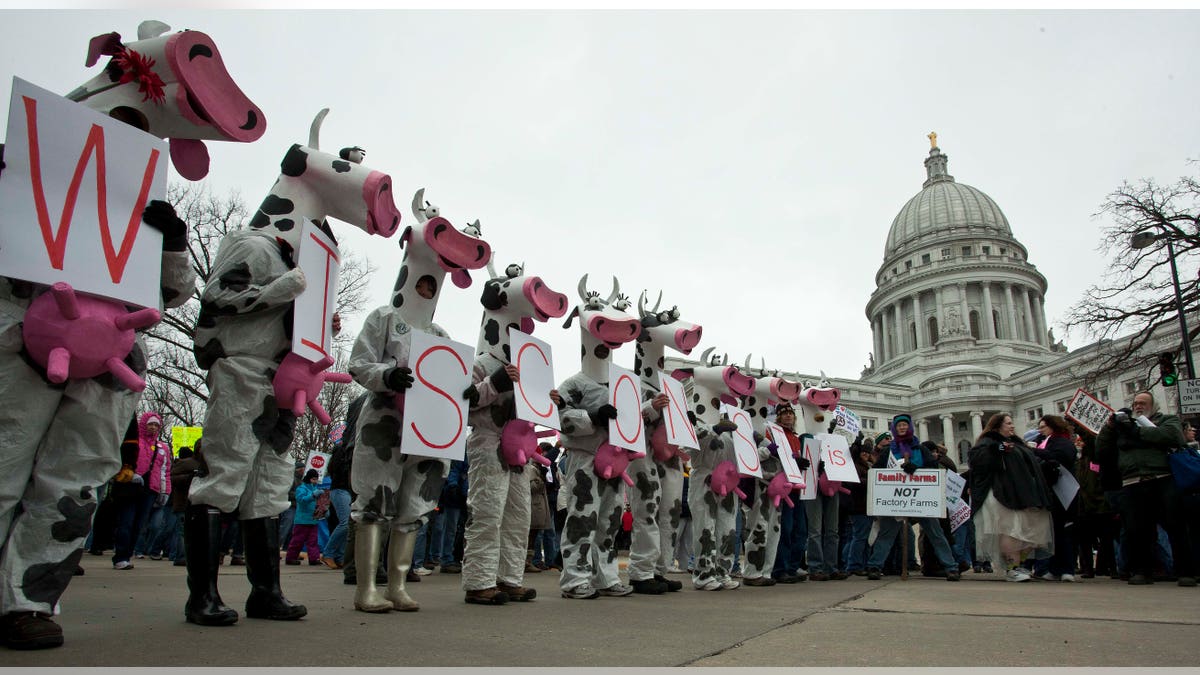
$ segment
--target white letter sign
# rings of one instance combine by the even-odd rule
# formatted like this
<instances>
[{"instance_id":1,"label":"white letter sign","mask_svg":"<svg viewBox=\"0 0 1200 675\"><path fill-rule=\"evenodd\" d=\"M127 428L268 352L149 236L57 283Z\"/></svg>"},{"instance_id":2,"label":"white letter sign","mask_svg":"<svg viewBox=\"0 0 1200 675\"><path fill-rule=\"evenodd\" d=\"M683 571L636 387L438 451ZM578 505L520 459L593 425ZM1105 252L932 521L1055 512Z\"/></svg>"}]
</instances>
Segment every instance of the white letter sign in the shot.
<instances>
[{"instance_id":1,"label":"white letter sign","mask_svg":"<svg viewBox=\"0 0 1200 675\"><path fill-rule=\"evenodd\" d=\"M769 422L766 425L767 435L777 446L777 453L788 481L793 484L805 486L804 474L799 469L796 459L792 453L790 444L782 427L777 424Z\"/></svg>"},{"instance_id":2,"label":"white letter sign","mask_svg":"<svg viewBox=\"0 0 1200 675\"><path fill-rule=\"evenodd\" d=\"M413 371L414 384L404 394L404 420L400 449L401 453L454 460L464 460L467 432L467 404L461 393L472 384L471 375L474 359L474 351L472 347L413 329L408 367Z\"/></svg>"},{"instance_id":3,"label":"white letter sign","mask_svg":"<svg viewBox=\"0 0 1200 675\"><path fill-rule=\"evenodd\" d=\"M918 470L911 475L900 469L874 469L869 470L867 505L868 515L878 516L946 518L945 471L938 469L928 469Z\"/></svg>"},{"instance_id":4,"label":"white letter sign","mask_svg":"<svg viewBox=\"0 0 1200 675\"><path fill-rule=\"evenodd\" d=\"M327 473L329 460L331 455L323 452L314 451L309 454L306 464L305 472L311 469L318 471L318 482L324 479Z\"/></svg>"},{"instance_id":5,"label":"white letter sign","mask_svg":"<svg viewBox=\"0 0 1200 675\"><path fill-rule=\"evenodd\" d=\"M560 431L559 409L549 395L554 386L552 351L550 345L516 329L510 329L510 352L513 364L519 369L519 381L514 384L514 396L517 418Z\"/></svg>"},{"instance_id":6,"label":"white letter sign","mask_svg":"<svg viewBox=\"0 0 1200 675\"><path fill-rule=\"evenodd\" d=\"M294 309L292 351L310 361L317 362L330 355L332 340L332 319L336 306L336 295L340 265L340 253L336 243L309 220L304 219L302 239L297 254L297 266L302 269L307 283L306 288L295 300Z\"/></svg>"},{"instance_id":7,"label":"white letter sign","mask_svg":"<svg viewBox=\"0 0 1200 675\"><path fill-rule=\"evenodd\" d=\"M844 436L836 434L817 434L816 438L820 444L821 449L820 454L821 460L825 462L825 469L826 475L830 480L854 483L860 483L857 471L850 457L849 447Z\"/></svg>"},{"instance_id":8,"label":"white letter sign","mask_svg":"<svg viewBox=\"0 0 1200 675\"><path fill-rule=\"evenodd\" d=\"M759 460L757 445L753 442L754 434L753 427L748 413L738 407L722 403L719 411L738 426L731 434L737 461L738 474L746 476L762 477L762 472Z\"/></svg>"},{"instance_id":9,"label":"white letter sign","mask_svg":"<svg viewBox=\"0 0 1200 675\"><path fill-rule=\"evenodd\" d=\"M9 113L4 168L0 189L0 274L43 284L66 282L77 290L145 307L160 308L161 234L141 222L143 208L151 200L165 198L167 173L167 143L135 128L14 77Z\"/></svg>"},{"instance_id":10,"label":"white letter sign","mask_svg":"<svg viewBox=\"0 0 1200 675\"><path fill-rule=\"evenodd\" d=\"M802 439L801 456L809 461L809 468L802 472L805 486L800 492L799 499L803 501L816 499L818 492L818 479L817 472L820 453L820 443L816 438L806 434Z\"/></svg>"},{"instance_id":11,"label":"white letter sign","mask_svg":"<svg viewBox=\"0 0 1200 675\"><path fill-rule=\"evenodd\" d=\"M699 449L698 439L694 427L687 415L689 408L682 383L669 375L659 371L660 390L668 396L668 405L661 411L669 445L695 449Z\"/></svg>"},{"instance_id":12,"label":"white letter sign","mask_svg":"<svg viewBox=\"0 0 1200 675\"><path fill-rule=\"evenodd\" d=\"M609 362L609 403L615 407L618 415L616 419L609 421L608 431L610 444L636 452L645 453L646 447L643 421L641 411L641 388L640 381L634 373Z\"/></svg>"},{"instance_id":13,"label":"white letter sign","mask_svg":"<svg viewBox=\"0 0 1200 675\"><path fill-rule=\"evenodd\" d=\"M1076 422L1094 434L1098 434L1102 427L1113 413L1112 409L1106 404L1080 388L1072 399L1063 416Z\"/></svg>"}]
</instances>

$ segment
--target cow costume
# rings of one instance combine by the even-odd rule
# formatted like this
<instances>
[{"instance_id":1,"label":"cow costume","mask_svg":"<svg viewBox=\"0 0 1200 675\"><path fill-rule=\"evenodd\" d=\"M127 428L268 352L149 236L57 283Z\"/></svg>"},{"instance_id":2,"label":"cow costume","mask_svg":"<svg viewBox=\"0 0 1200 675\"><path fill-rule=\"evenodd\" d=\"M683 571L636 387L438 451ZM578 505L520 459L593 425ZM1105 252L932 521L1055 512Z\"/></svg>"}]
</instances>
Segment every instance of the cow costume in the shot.
<instances>
[{"instance_id":1,"label":"cow costume","mask_svg":"<svg viewBox=\"0 0 1200 675\"><path fill-rule=\"evenodd\" d=\"M645 401L650 404L644 413L647 437L651 440L652 452L645 457L632 460L629 470L635 483L630 500L634 525L631 536L629 578L635 592L652 594L680 590L683 584L665 577L676 547L676 535L682 512L683 466L688 457L676 447L667 443L662 410L668 403L666 393L659 390L659 373L664 369L664 353L667 346L687 356L702 338L702 327L680 320L678 307L660 311L661 293L653 308L646 309L646 295L644 290L637 304L642 328L636 345L635 370L639 375Z\"/></svg>"},{"instance_id":2,"label":"cow costume","mask_svg":"<svg viewBox=\"0 0 1200 675\"><path fill-rule=\"evenodd\" d=\"M47 287L16 279L0 278L0 384L6 398L0 405L0 445L5 457L0 483L0 638L10 648L31 649L60 646L63 642L61 629L49 619L77 567L96 506L96 491L121 467L118 448L140 397L146 366L145 348L139 336L123 359L114 357L112 371L92 377L61 380L34 359L21 331L27 310L46 293ZM115 31L90 41L86 65L94 65L102 55L113 56L100 74L68 95L69 99L161 138L169 138L174 164L184 178L197 179L207 172L208 158L201 139L249 142L261 137L266 125L261 112L240 90L227 73L213 41L196 30L169 34L167 24L148 20L138 27L138 40L123 44ZM183 305L195 290L195 277L187 251L186 226L167 202L151 201L142 214L142 222L162 232L161 299L167 308Z\"/></svg>"},{"instance_id":3,"label":"cow costume","mask_svg":"<svg viewBox=\"0 0 1200 675\"><path fill-rule=\"evenodd\" d=\"M413 210L418 222L406 229L399 242L406 248L390 304L370 312L352 350L348 369L356 381L372 393L360 412L350 483L357 496L352 506L352 517L356 522L355 559L357 567L356 609L367 612L416 611L420 607L406 592L406 577L412 562L415 540L427 514L436 508L450 460L402 454L399 448L404 421L404 391L413 384L409 355L413 328L442 337L449 337L433 318L444 277L448 272L456 286L466 289L471 283L469 270L482 268L492 256L489 245L478 237L477 227L460 232L431 205L423 201L423 188L414 197ZM381 594L375 582L383 531L385 526L391 529L387 554L387 590Z\"/></svg>"},{"instance_id":4,"label":"cow costume","mask_svg":"<svg viewBox=\"0 0 1200 675\"><path fill-rule=\"evenodd\" d=\"M560 545L563 561L559 584L564 598L591 599L600 595L623 596L632 594L632 588L620 582L615 539L622 523L621 477L602 478L596 471L596 454L608 442L608 421L617 418L617 411L609 402L608 380L612 351L637 337L641 329L640 324L625 312L630 303L619 291L619 284L614 276L612 292L606 299L586 290L587 274L577 286L582 303L571 310L565 328L578 316L580 322L582 349L582 370L559 385L558 391L564 402L560 410L562 439L566 457L560 494L567 492L567 515Z\"/></svg>"},{"instance_id":5,"label":"cow costume","mask_svg":"<svg viewBox=\"0 0 1200 675\"><path fill-rule=\"evenodd\" d=\"M800 397L800 385L761 370L756 378L754 392L744 398L742 407L748 412L756 438L760 440L758 448L762 477L749 479L753 492L742 505L744 528L744 549L746 557L743 579L746 586L770 586L776 583L771 577L780 538L780 515L778 502L768 495L768 488L784 468L778 455L782 438L778 443L765 437L769 411L778 403L791 403ZM749 357L745 371L749 372Z\"/></svg>"},{"instance_id":6,"label":"cow costume","mask_svg":"<svg viewBox=\"0 0 1200 675\"><path fill-rule=\"evenodd\" d=\"M529 478L525 472L527 462L522 452L511 458L501 451L502 434L521 430L535 444L531 423L516 419L513 383L516 372L510 347L510 328L532 333L535 322L565 316L568 306L566 296L549 288L540 277L525 275L522 265L509 265L501 276L488 263L490 280L485 283L481 300L484 310L473 370L473 386L466 394L472 401L469 422L473 431L467 439L468 479L468 505L471 516L466 526L462 579L466 602L474 604L502 604L508 600L525 601L535 598L535 589L522 587L531 511ZM550 397L561 404L556 390Z\"/></svg>"},{"instance_id":7,"label":"cow costume","mask_svg":"<svg viewBox=\"0 0 1200 675\"><path fill-rule=\"evenodd\" d=\"M702 354L701 362L707 365L692 368L693 388L693 407L697 420L696 428L700 449L693 452L688 503L693 519L693 543L696 557L692 575L693 584L697 589L711 591L738 588L741 584L731 577L735 544L738 495L734 448L730 434L737 426L721 416L719 411L720 403L736 404L739 397L752 394L755 381L724 360L708 359L713 347Z\"/></svg>"},{"instance_id":8,"label":"cow costume","mask_svg":"<svg viewBox=\"0 0 1200 675\"><path fill-rule=\"evenodd\" d=\"M204 453L208 473L192 480L185 520L189 597L184 611L188 621L204 625L228 625L237 621L239 615L221 602L217 587L220 514L237 512L244 541L247 575L252 589L245 606L247 617L292 620L305 616L306 609L285 599L279 585L279 515L289 507L288 493L292 483L293 461L289 454L296 422L290 402L275 399L274 377L292 348L294 299L307 287L303 271L295 265L305 221L311 221L333 240L327 215L386 238L398 229L400 215L392 200L391 178L359 164L364 153L358 148L348 148L335 155L319 150L319 130L327 110L322 110L312 124L308 145L293 144L281 161L281 173L245 229L234 231L223 238L202 296L195 332L194 353L199 366L208 371L209 398L205 424Z\"/></svg>"}]
</instances>

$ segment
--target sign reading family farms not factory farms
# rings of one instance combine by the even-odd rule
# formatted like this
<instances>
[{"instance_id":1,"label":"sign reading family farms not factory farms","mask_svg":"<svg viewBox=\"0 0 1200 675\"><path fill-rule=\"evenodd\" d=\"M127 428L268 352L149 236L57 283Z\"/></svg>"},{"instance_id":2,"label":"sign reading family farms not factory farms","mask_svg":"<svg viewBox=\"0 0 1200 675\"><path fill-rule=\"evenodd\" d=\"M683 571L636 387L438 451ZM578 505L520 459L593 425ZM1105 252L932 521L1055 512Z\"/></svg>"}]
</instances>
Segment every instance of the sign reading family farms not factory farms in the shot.
<instances>
[{"instance_id":1,"label":"sign reading family farms not factory farms","mask_svg":"<svg viewBox=\"0 0 1200 675\"><path fill-rule=\"evenodd\" d=\"M919 470L910 475L900 469L870 469L868 476L868 492L867 505L868 515L923 518L946 518L945 475L943 470L931 469Z\"/></svg>"}]
</instances>

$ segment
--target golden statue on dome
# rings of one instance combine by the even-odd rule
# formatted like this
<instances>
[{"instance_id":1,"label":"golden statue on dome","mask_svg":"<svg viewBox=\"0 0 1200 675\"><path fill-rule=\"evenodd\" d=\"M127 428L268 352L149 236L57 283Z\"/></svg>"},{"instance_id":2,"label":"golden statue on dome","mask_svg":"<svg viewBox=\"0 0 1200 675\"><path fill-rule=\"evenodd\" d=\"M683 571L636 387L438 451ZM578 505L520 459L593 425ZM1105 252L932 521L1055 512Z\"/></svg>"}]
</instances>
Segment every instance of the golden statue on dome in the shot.
<instances>
[{"instance_id":1,"label":"golden statue on dome","mask_svg":"<svg viewBox=\"0 0 1200 675\"><path fill-rule=\"evenodd\" d=\"M931 145L931 149L937 149L937 132L930 132L927 136L930 140Z\"/></svg>"}]
</instances>

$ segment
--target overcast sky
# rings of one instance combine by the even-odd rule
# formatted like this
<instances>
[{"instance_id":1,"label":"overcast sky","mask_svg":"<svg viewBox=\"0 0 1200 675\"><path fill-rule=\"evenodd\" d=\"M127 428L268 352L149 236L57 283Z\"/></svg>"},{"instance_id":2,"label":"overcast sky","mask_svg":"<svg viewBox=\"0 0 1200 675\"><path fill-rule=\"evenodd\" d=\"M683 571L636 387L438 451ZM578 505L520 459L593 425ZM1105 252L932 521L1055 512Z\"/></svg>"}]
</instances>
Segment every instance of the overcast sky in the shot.
<instances>
[{"instance_id":1,"label":"overcast sky","mask_svg":"<svg viewBox=\"0 0 1200 675\"><path fill-rule=\"evenodd\" d=\"M164 11L0 11L0 84L6 92L14 75L63 94L100 71L83 67L89 38L115 30L131 41L141 20L152 18L211 35L240 88L265 111L268 131L254 144L209 143L213 166L207 182L218 194L237 189L253 210L277 177L281 157L293 142L304 142L316 111L330 107L320 138L326 150L358 144L368 151L365 164L391 174L405 224L412 223L411 194L419 187L457 227L478 218L500 269L515 260L573 299L582 273L605 295L614 273L631 298L646 288L705 329L703 342L739 361L751 352L771 367L856 378L873 346L865 312L892 219L925 180L926 134L935 130L956 181L977 187L996 200L1047 282L1046 315L1053 328L1106 266L1096 249L1103 220L1093 217L1106 195L1124 180L1150 176L1168 182L1188 172L1187 159L1200 157L1199 13L1192 11L757 11L554 12L532 11ZM475 345L480 317L480 278L466 291L447 284L435 318L455 339ZM397 244L353 231L340 241L378 267L371 305L387 303L402 254ZM564 331L559 320L535 332L554 346L559 380L578 369L578 324ZM632 366L633 347L616 351L617 363ZM0 119L8 119L8 94L0 100ZM1083 346L1086 337L1072 334L1068 347Z\"/></svg>"}]
</instances>

